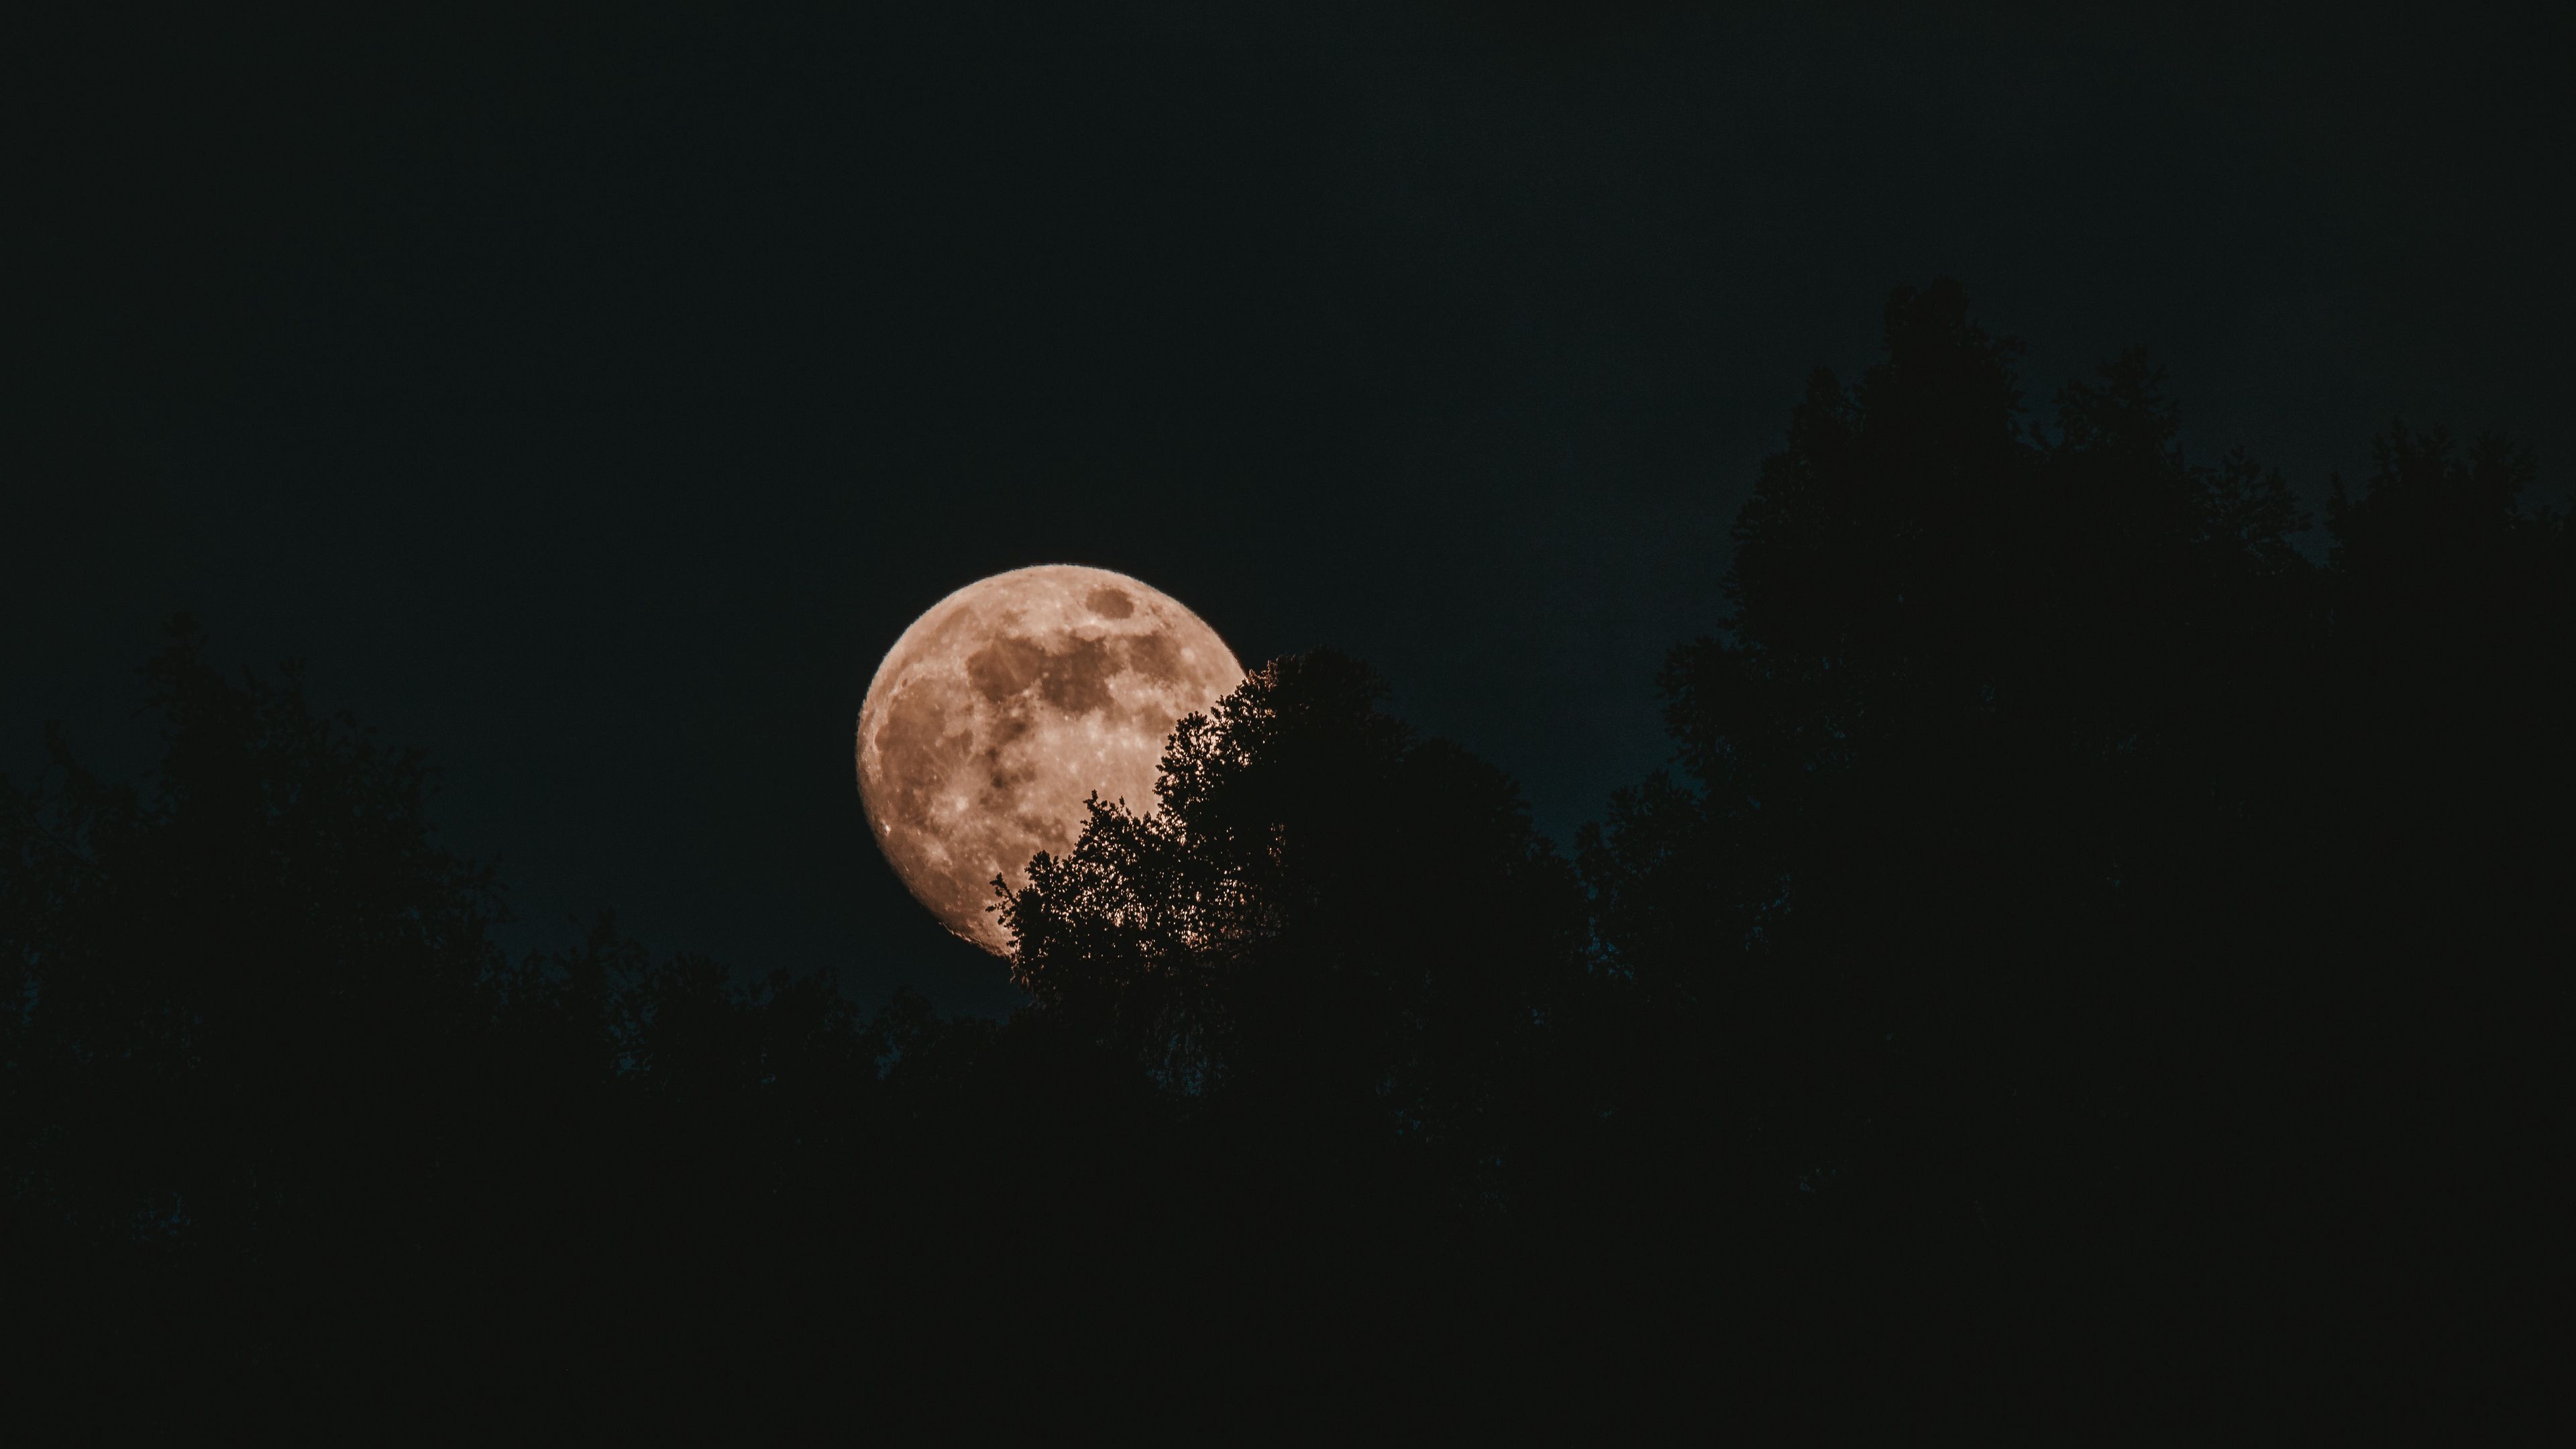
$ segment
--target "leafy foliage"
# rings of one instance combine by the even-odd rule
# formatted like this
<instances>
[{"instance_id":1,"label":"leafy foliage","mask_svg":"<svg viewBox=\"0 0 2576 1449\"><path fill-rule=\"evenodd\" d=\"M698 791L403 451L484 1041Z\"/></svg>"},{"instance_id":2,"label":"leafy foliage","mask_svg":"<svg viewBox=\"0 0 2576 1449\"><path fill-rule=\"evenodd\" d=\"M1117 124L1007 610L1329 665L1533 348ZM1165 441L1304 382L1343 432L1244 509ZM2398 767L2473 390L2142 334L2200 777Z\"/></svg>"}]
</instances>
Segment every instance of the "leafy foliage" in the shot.
<instances>
[{"instance_id":1,"label":"leafy foliage","mask_svg":"<svg viewBox=\"0 0 2576 1449\"><path fill-rule=\"evenodd\" d=\"M1323 651L1271 662L1210 711L1176 726L1149 815L1096 799L1076 849L1060 861L1041 854L1003 915L1016 940L1015 974L1037 1002L1137 1059L1174 1093L1267 1121L1346 1122L1368 1136L1406 1139L1489 1166L1499 1162L1498 1118L1527 1075L1542 1023L1584 969L1584 914L1572 872L1532 828L1514 787L1498 772L1446 744L1423 741L1378 708L1385 687L1354 660Z\"/></svg>"}]
</instances>

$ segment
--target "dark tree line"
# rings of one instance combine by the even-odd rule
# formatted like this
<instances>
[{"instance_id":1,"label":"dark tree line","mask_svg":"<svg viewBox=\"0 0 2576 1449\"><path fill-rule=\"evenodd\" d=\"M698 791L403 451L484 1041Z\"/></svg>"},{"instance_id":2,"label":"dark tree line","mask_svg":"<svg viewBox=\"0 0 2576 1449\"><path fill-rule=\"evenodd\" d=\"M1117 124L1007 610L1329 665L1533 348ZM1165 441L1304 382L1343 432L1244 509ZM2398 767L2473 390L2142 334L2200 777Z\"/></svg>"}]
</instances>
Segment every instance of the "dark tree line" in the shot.
<instances>
[{"instance_id":1,"label":"dark tree line","mask_svg":"<svg viewBox=\"0 0 2576 1449\"><path fill-rule=\"evenodd\" d=\"M850 1399L876 1427L970 1423L993 1393L1064 1415L1202 1412L1209 1427L1407 1387L1454 1414L1611 1383L1728 1425L1949 1411L2179 1424L2250 1402L2455 1424L2537 1390L2569 1347L2549 1318L2566 1275L2576 543L2564 516L2524 509L2528 454L2392 427L2359 488L2335 487L2324 565L2291 546L2305 522L2281 479L2246 458L2187 459L2156 369L2127 355L2029 418L2008 343L1944 284L1890 302L1885 360L1851 382L1819 372L1736 525L1727 632L1674 650L1661 679L1676 756L1560 855L1497 770L1390 717L1366 667L1329 651L1274 662L1173 736L1152 810L1097 803L1078 845L1000 903L1031 1005L1006 1023L942 1019L907 997L866 1018L826 984L653 956L604 922L580 950L513 961L492 944L503 907L487 872L434 844L424 762L308 710L295 682L220 677L184 625L147 672L169 748L143 786L97 781L58 742L50 778L0 801L0 1132L16 1362L103 1414L178 1383L231 1408L350 1396L380 1414L465 1413L524 1394L647 1413L713 1403L784 1414Z\"/></svg>"}]
</instances>

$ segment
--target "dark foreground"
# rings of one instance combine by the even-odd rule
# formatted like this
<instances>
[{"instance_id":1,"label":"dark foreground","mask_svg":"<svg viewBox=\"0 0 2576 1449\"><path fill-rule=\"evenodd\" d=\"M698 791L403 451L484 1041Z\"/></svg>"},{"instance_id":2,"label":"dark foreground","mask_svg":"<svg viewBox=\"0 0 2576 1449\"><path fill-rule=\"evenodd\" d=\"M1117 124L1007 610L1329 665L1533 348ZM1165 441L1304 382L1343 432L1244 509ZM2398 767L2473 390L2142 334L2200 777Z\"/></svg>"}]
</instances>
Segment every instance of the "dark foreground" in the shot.
<instances>
[{"instance_id":1,"label":"dark foreground","mask_svg":"<svg viewBox=\"0 0 2576 1449\"><path fill-rule=\"evenodd\" d=\"M1876 1423L2110 1431L2333 1423L2475 1432L2543 1406L2565 1372L2576 553L2565 520L2520 505L2532 463L2507 444L2392 431L2375 476L2337 494L2325 564L2299 555L2289 493L2254 462L2186 460L2151 368L2126 358L2026 420L2005 345L1939 287L1890 303L1887 361L1851 385L1819 376L1737 527L1730 634L1677 650L1664 673L1677 768L1630 791L1566 853L1539 838L1499 772L1386 716L1367 670L1329 652L1276 662L1172 740L1156 811L1098 810L1080 846L1006 906L1031 1004L1007 1023L940 1019L908 999L865 1017L821 979L765 979L598 933L583 950L513 962L491 943L501 904L485 870L436 846L422 763L308 711L293 682L218 677L185 627L147 673L169 755L139 786L93 780L69 752L0 821L0 1120L12 1413L367 1433L421 1423L958 1432L1005 1421L1214 1433L1256 1426L1565 1427L1659 1418L1774 1437Z\"/></svg>"}]
</instances>

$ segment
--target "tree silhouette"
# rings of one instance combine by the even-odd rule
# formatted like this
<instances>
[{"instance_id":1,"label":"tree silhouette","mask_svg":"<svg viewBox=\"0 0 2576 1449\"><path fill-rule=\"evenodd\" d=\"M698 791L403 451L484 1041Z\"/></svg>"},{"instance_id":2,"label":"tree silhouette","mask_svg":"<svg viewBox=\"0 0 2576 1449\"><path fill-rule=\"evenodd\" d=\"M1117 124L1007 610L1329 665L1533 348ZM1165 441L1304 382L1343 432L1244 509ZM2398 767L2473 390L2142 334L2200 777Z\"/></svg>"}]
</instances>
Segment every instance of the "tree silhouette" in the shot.
<instances>
[{"instance_id":1,"label":"tree silhouette","mask_svg":"<svg viewBox=\"0 0 2576 1449\"><path fill-rule=\"evenodd\" d=\"M163 763L142 789L99 782L56 735L49 779L0 796L0 1145L13 1299L32 1335L18 1359L60 1389L119 1403L139 1361L217 1404L474 1371L545 1357L598 1369L676 1349L627 1340L618 1322L679 1324L670 1342L706 1346L696 1309L746 1260L726 1239L765 1240L815 1274L816 1222L849 1199L852 1160L876 1124L877 1051L846 1003L821 979L742 985L703 959L654 960L605 920L578 949L510 963L491 941L503 908L489 871L438 846L427 817L433 780L419 753L385 749L351 721L312 712L297 677L228 679L203 661L204 636L183 620L144 674L165 726Z\"/></svg>"},{"instance_id":2,"label":"tree silhouette","mask_svg":"<svg viewBox=\"0 0 2576 1449\"><path fill-rule=\"evenodd\" d=\"M1421 740L1378 707L1385 687L1354 660L1324 651L1270 662L1207 713L1180 721L1166 754L1151 813L1096 799L1078 845L1061 860L1041 854L1002 911L1016 942L1014 972L1042 1009L1140 1060L1167 1089L1269 1140L1385 1146L1432 1154L1479 1192L1498 1189L1509 1119L1532 1083L1542 1022L1583 976L1585 921L1573 874L1532 828L1514 787L1498 772L1445 743Z\"/></svg>"},{"instance_id":3,"label":"tree silhouette","mask_svg":"<svg viewBox=\"0 0 2576 1449\"><path fill-rule=\"evenodd\" d=\"M2393 431L2361 499L2336 495L2332 565L2316 570L2289 543L2300 521L2281 480L2240 456L2210 468L2185 459L2155 370L2134 353L2060 393L2054 433L2022 421L2013 345L1979 330L1947 283L1890 301L1886 359L1851 386L1820 372L1737 524L1730 633L1677 650L1662 677L1682 774L1624 795L1579 852L1612 961L1636 985L1638 1031L1661 1036L1623 1087L1648 1162L1674 1146L1760 1166L1748 1184L1874 1224L1849 1241L1963 1271L1937 1291L2024 1315L2069 1281L2125 1303L2143 1332L2199 1332L2195 1367L2239 1372L2258 1349L2218 1305L2249 1293L2334 1305L2377 1334L2316 1337L2417 1380L2442 1353L2317 1262L2318 1242L2374 1243L2382 1302L2433 1294L2464 1259L2388 1252L2471 1197L2524 1195L2506 1139L2564 1147L2564 1124L2505 1087L2559 1073L2527 1022L2568 1020L2558 973L2534 971L2542 941L2564 939L2565 896L2537 880L2565 863L2563 729L2569 682L2564 524L2512 512L2528 460L2498 443L2456 461L2441 441ZM2412 1117L2400 1173L2368 1145Z\"/></svg>"},{"instance_id":4,"label":"tree silhouette","mask_svg":"<svg viewBox=\"0 0 2576 1449\"><path fill-rule=\"evenodd\" d=\"M500 911L487 871L435 847L424 819L430 779L418 754L385 750L346 722L315 718L294 682L228 684L200 660L202 636L183 625L145 673L168 724L164 762L148 793L100 782L78 767L57 735L55 788L6 797L6 941L12 1153L25 1186L17 1205L79 1235L180 1231L248 1241L318 1212L338 1193L393 1196L425 1113L456 1078L498 958L485 933Z\"/></svg>"}]
</instances>

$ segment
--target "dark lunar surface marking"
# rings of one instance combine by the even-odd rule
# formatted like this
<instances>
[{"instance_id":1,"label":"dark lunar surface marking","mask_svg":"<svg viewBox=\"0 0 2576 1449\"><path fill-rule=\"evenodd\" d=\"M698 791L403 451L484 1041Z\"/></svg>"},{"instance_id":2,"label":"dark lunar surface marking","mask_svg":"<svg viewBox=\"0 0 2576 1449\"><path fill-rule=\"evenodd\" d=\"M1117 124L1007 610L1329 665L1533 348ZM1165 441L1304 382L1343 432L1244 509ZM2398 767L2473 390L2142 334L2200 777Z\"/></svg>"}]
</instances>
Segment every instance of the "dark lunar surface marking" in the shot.
<instances>
[{"instance_id":1,"label":"dark lunar surface marking","mask_svg":"<svg viewBox=\"0 0 2576 1449\"><path fill-rule=\"evenodd\" d=\"M1023 636L1005 636L988 643L968 658L967 667L968 679L991 701L1002 702L1026 690L1040 675L1045 668L1046 652L1034 639Z\"/></svg>"},{"instance_id":2,"label":"dark lunar surface marking","mask_svg":"<svg viewBox=\"0 0 2576 1449\"><path fill-rule=\"evenodd\" d=\"M1112 702L1107 680L1120 670L1105 640L1076 638L1063 653L1049 656L1042 681L1042 693L1048 703L1073 713L1094 713L1106 709Z\"/></svg>"},{"instance_id":3,"label":"dark lunar surface marking","mask_svg":"<svg viewBox=\"0 0 2576 1449\"><path fill-rule=\"evenodd\" d=\"M1181 650L1170 631L1158 631L1153 634L1126 636L1121 639L1121 659L1125 668L1141 674L1153 682L1166 684L1180 680L1183 675Z\"/></svg>"}]
</instances>

